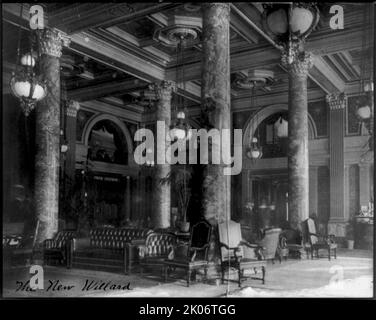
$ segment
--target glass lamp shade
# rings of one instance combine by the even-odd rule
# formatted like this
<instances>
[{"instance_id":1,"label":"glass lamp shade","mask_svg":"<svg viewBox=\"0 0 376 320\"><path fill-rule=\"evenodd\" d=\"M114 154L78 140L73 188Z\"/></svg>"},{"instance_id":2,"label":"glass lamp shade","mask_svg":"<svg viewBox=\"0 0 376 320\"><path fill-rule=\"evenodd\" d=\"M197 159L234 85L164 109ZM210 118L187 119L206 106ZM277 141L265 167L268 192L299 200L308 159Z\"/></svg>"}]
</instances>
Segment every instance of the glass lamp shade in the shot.
<instances>
[{"instance_id":1,"label":"glass lamp shade","mask_svg":"<svg viewBox=\"0 0 376 320\"><path fill-rule=\"evenodd\" d=\"M21 72L12 76L10 83L11 90L14 96L20 99L21 103L21 106L24 110L25 115L28 116L30 112L34 109L36 102L42 100L46 96L47 90L44 84L36 79L34 75L26 72Z\"/></svg>"},{"instance_id":2,"label":"glass lamp shade","mask_svg":"<svg viewBox=\"0 0 376 320\"><path fill-rule=\"evenodd\" d=\"M183 111L179 111L181 112L178 112L177 117L177 119L185 119L185 113Z\"/></svg>"},{"instance_id":3,"label":"glass lamp shade","mask_svg":"<svg viewBox=\"0 0 376 320\"><path fill-rule=\"evenodd\" d=\"M361 107L357 109L357 115L358 115L360 119L365 120L370 119L371 115L371 110L370 106L366 105Z\"/></svg>"},{"instance_id":4,"label":"glass lamp shade","mask_svg":"<svg viewBox=\"0 0 376 320\"><path fill-rule=\"evenodd\" d=\"M12 89L13 93L18 97L21 98L25 97L26 98L30 98L31 91L32 85L30 81L24 81L16 80L13 82ZM37 101L41 100L45 95L45 91L43 87L40 84L36 83L31 98Z\"/></svg>"},{"instance_id":5,"label":"glass lamp shade","mask_svg":"<svg viewBox=\"0 0 376 320\"><path fill-rule=\"evenodd\" d=\"M269 34L279 43L286 43L289 39L289 33L296 40L297 38L302 39L306 38L318 23L319 17L319 11L315 5L307 4L297 4L295 3L291 5L269 5L269 8L264 11L263 16L264 16L263 21L264 27Z\"/></svg>"},{"instance_id":6,"label":"glass lamp shade","mask_svg":"<svg viewBox=\"0 0 376 320\"><path fill-rule=\"evenodd\" d=\"M258 147L258 140L256 137L252 137L251 142L251 144L249 148L248 149L246 154L248 158L252 159L252 160L261 158L262 154L262 151L260 147Z\"/></svg>"},{"instance_id":7,"label":"glass lamp shade","mask_svg":"<svg viewBox=\"0 0 376 320\"><path fill-rule=\"evenodd\" d=\"M290 20L290 24L291 30L294 34L301 35L306 33L312 26L314 20L314 16L312 12L308 9L304 8L296 7L292 9L292 12Z\"/></svg>"},{"instance_id":8,"label":"glass lamp shade","mask_svg":"<svg viewBox=\"0 0 376 320\"><path fill-rule=\"evenodd\" d=\"M261 149L260 149L256 147L252 148L249 148L247 152L247 157L251 159L257 159L261 158L262 154Z\"/></svg>"},{"instance_id":9,"label":"glass lamp shade","mask_svg":"<svg viewBox=\"0 0 376 320\"><path fill-rule=\"evenodd\" d=\"M276 122L274 125L275 129L276 129L276 133L277 137L282 138L284 138L288 136L288 121L284 120L281 116Z\"/></svg>"},{"instance_id":10,"label":"glass lamp shade","mask_svg":"<svg viewBox=\"0 0 376 320\"><path fill-rule=\"evenodd\" d=\"M30 67L34 67L36 62L34 57L30 54L24 54L26 55L22 56L21 61L21 65Z\"/></svg>"},{"instance_id":11,"label":"glass lamp shade","mask_svg":"<svg viewBox=\"0 0 376 320\"><path fill-rule=\"evenodd\" d=\"M61 147L61 151L62 153L66 153L68 150L68 145L66 144L62 144Z\"/></svg>"},{"instance_id":12,"label":"glass lamp shade","mask_svg":"<svg viewBox=\"0 0 376 320\"><path fill-rule=\"evenodd\" d=\"M185 118L185 113L180 111L177 115L177 120L176 124L171 127L170 133L170 137L173 142L175 139L182 140L186 139L189 140L192 134L191 129L190 131L191 127L188 124L183 121Z\"/></svg>"},{"instance_id":13,"label":"glass lamp shade","mask_svg":"<svg viewBox=\"0 0 376 320\"><path fill-rule=\"evenodd\" d=\"M150 167L154 166L155 162L154 161L146 160L146 165L148 166L152 166Z\"/></svg>"},{"instance_id":14,"label":"glass lamp shade","mask_svg":"<svg viewBox=\"0 0 376 320\"><path fill-rule=\"evenodd\" d=\"M288 30L288 19L286 10L285 10L281 8L277 10L270 13L266 18L267 25L271 32L276 35L281 35L285 34Z\"/></svg>"},{"instance_id":15,"label":"glass lamp shade","mask_svg":"<svg viewBox=\"0 0 376 320\"><path fill-rule=\"evenodd\" d=\"M181 140L185 139L186 133L184 129L176 127L177 128L173 128L170 132L170 136L172 140L179 139L177 140Z\"/></svg>"}]
</instances>

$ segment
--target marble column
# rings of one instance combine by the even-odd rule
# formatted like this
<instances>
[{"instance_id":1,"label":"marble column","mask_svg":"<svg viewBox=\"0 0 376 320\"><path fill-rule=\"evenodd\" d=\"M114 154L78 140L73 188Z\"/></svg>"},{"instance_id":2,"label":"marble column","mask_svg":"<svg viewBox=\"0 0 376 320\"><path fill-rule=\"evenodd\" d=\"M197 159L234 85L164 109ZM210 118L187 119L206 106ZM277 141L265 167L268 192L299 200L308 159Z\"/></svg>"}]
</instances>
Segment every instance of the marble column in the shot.
<instances>
[{"instance_id":1,"label":"marble column","mask_svg":"<svg viewBox=\"0 0 376 320\"><path fill-rule=\"evenodd\" d=\"M317 205L318 199L318 167L316 166L310 166L309 169L309 212L318 215L318 203Z\"/></svg>"},{"instance_id":2,"label":"marble column","mask_svg":"<svg viewBox=\"0 0 376 320\"><path fill-rule=\"evenodd\" d=\"M344 94L329 94L326 98L329 108L329 148L330 156L329 160L330 180L330 214L328 226L328 232L340 236L344 233L345 213L345 174L344 151L345 116L346 98Z\"/></svg>"},{"instance_id":3,"label":"marble column","mask_svg":"<svg viewBox=\"0 0 376 320\"><path fill-rule=\"evenodd\" d=\"M72 186L74 185L75 175L76 151L76 131L77 117L77 113L80 107L79 102L71 100L67 102L66 113L66 137L68 145L68 149L66 154L65 173L69 179Z\"/></svg>"},{"instance_id":4,"label":"marble column","mask_svg":"<svg viewBox=\"0 0 376 320\"><path fill-rule=\"evenodd\" d=\"M289 222L291 227L295 229L301 229L301 222L309 217L309 170L308 147L308 119L307 96L307 77L309 69L313 66L311 54L304 52L295 52L293 56L289 56L284 52L282 55L282 63L287 68L289 76L289 88L288 149L288 182L289 180L288 194Z\"/></svg>"},{"instance_id":5,"label":"marble column","mask_svg":"<svg viewBox=\"0 0 376 320\"><path fill-rule=\"evenodd\" d=\"M154 186L154 200L151 221L154 228L166 228L170 227L171 196L171 184L164 184L162 185L158 182L169 174L171 169L169 164L165 160L165 164L159 164L157 160L165 158L166 152L168 145L167 141L165 139L165 147L158 145L156 147L156 158L154 176L155 185ZM175 88L174 82L170 81L163 81L159 84L154 84L153 86L158 99L156 105L156 121L163 121L165 125L165 132L161 132L160 134L167 134L170 128L171 120L171 103L172 93Z\"/></svg>"},{"instance_id":6,"label":"marble column","mask_svg":"<svg viewBox=\"0 0 376 320\"><path fill-rule=\"evenodd\" d=\"M47 84L47 95L38 105L36 109L36 146L35 179L35 198L36 214L39 222L39 226L36 239L37 244L42 243L45 239L52 238L58 230L59 179L60 139L60 64L59 59L61 55L63 43L67 44L68 40L63 34L54 29L47 29L47 28L38 32L39 43L41 56L40 61L40 70Z\"/></svg>"},{"instance_id":7,"label":"marble column","mask_svg":"<svg viewBox=\"0 0 376 320\"><path fill-rule=\"evenodd\" d=\"M230 96L230 42L229 37L230 15L230 7L229 3L205 3L203 6L203 36L202 47L203 51L202 68L202 81L201 92L203 107L203 112L205 116L207 129L213 128L218 129L231 129ZM204 171L203 194L203 212L205 217L211 224L215 225L220 222L230 219L231 215L230 209L231 203L231 189L230 176L224 176L224 164L211 164L209 157L209 162ZM219 147L212 142L212 150ZM221 148L226 147L222 144Z\"/></svg>"}]
</instances>

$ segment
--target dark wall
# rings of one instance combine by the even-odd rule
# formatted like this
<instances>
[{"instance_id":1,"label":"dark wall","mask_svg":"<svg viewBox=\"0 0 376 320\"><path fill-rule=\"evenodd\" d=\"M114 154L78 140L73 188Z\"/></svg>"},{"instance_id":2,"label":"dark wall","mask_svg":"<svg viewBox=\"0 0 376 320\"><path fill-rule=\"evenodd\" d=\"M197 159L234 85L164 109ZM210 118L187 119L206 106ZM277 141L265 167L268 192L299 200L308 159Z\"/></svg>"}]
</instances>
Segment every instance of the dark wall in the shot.
<instances>
[{"instance_id":1,"label":"dark wall","mask_svg":"<svg viewBox=\"0 0 376 320\"><path fill-rule=\"evenodd\" d=\"M325 224L328 222L330 215L330 181L329 168L325 166L318 167L318 210L317 214L319 222Z\"/></svg>"},{"instance_id":2,"label":"dark wall","mask_svg":"<svg viewBox=\"0 0 376 320\"><path fill-rule=\"evenodd\" d=\"M32 202L34 181L35 133L35 114L34 110L28 117L25 117L20 106L19 100L9 94L3 94L2 120L3 128L2 134L3 142L3 190L4 200L3 204L4 208L4 221L20 221L24 220L24 215L29 213L23 211L30 211L31 205L30 203L26 206L25 210L21 209L19 203L16 202L15 185L23 185L23 195L28 202Z\"/></svg>"}]
</instances>

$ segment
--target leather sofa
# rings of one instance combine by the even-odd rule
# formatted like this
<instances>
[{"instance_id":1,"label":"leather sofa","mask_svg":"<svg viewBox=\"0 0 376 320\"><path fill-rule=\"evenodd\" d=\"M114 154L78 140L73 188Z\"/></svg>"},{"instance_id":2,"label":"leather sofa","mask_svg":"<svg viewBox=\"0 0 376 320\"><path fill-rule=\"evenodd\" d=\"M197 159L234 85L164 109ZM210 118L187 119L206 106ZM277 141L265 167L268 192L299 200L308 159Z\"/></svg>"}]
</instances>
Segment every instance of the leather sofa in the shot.
<instances>
[{"instance_id":1,"label":"leather sofa","mask_svg":"<svg viewBox=\"0 0 376 320\"><path fill-rule=\"evenodd\" d=\"M164 262L173 252L177 244L177 238L175 234L167 232L153 232L147 236L145 244L137 246L141 275L145 268L150 267L160 267L162 272L163 270Z\"/></svg>"},{"instance_id":2,"label":"leather sofa","mask_svg":"<svg viewBox=\"0 0 376 320\"><path fill-rule=\"evenodd\" d=\"M91 229L89 238L73 238L69 247L70 262L68 268L72 267L111 271L120 271L128 274L137 262L137 255L136 246L144 244L147 237L153 231L149 229L115 228L102 227Z\"/></svg>"},{"instance_id":3,"label":"leather sofa","mask_svg":"<svg viewBox=\"0 0 376 320\"><path fill-rule=\"evenodd\" d=\"M69 241L76 236L76 231L72 230L63 230L59 231L53 239L48 239L44 240L43 245L43 259L45 264L50 264L52 261L56 262L56 260L63 264L69 265L69 256L68 252L69 248Z\"/></svg>"}]
</instances>

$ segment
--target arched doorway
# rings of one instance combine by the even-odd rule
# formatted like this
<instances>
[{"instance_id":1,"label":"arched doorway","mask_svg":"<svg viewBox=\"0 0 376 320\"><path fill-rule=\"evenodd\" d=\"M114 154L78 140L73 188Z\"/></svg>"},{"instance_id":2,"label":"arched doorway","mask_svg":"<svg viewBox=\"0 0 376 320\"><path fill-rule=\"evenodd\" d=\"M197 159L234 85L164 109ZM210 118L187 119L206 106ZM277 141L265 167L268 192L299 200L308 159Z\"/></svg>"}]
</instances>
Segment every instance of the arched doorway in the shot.
<instances>
[{"instance_id":1,"label":"arched doorway","mask_svg":"<svg viewBox=\"0 0 376 320\"><path fill-rule=\"evenodd\" d=\"M278 227L285 228L288 224L288 177L287 164L288 138L279 138L276 134L276 129L274 125L280 117L288 121L288 104L278 104L264 107L254 114L248 121L246 125L243 141L244 149L248 147L252 137L256 136L262 149L262 154L261 158L255 161L244 157L244 161L246 169L243 173L243 177L242 188L246 188L243 194L243 204L247 207L243 216L242 220L250 225L253 233L257 234L260 229L264 229L270 227ZM313 120L308 114L309 136L310 140L316 138L316 128Z\"/></svg>"},{"instance_id":2,"label":"arched doorway","mask_svg":"<svg viewBox=\"0 0 376 320\"><path fill-rule=\"evenodd\" d=\"M98 226L106 226L110 225L116 227L123 225L132 215L132 198L135 194L134 181L134 177L129 174L128 166L132 164L133 154L133 145L131 136L125 124L119 119L113 116L105 114L101 114L92 118L86 125L84 129L83 140L85 146L87 150L86 161L83 165L83 170L77 170L76 176L77 180L81 187L81 195L84 199L85 209L86 220L89 221L87 228Z\"/></svg>"}]
</instances>

